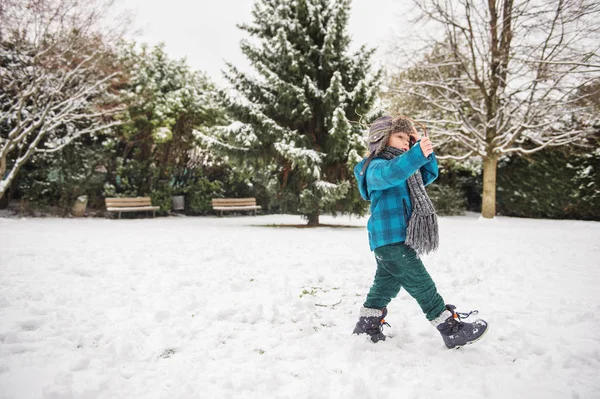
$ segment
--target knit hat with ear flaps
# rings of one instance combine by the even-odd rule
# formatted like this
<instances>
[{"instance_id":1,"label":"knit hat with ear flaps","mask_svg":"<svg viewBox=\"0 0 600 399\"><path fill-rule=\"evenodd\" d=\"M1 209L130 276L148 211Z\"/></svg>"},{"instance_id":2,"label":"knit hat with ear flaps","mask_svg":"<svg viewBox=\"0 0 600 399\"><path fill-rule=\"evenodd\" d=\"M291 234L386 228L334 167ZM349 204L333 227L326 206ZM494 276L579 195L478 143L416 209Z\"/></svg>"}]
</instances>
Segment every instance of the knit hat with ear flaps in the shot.
<instances>
[{"instance_id":1,"label":"knit hat with ear flaps","mask_svg":"<svg viewBox=\"0 0 600 399\"><path fill-rule=\"evenodd\" d=\"M372 157L377 156L386 146L392 132L403 132L408 134L412 134L414 128L413 126L413 122L410 118L403 116L399 116L394 118L390 116L383 116L374 121L369 130L368 141L369 151Z\"/></svg>"},{"instance_id":2,"label":"knit hat with ear flaps","mask_svg":"<svg viewBox=\"0 0 600 399\"><path fill-rule=\"evenodd\" d=\"M392 128L393 122L393 118L390 116L384 116L375 120L371 125L369 130L368 139L368 145L369 151L372 157L377 156L381 151L386 146L390 136Z\"/></svg>"},{"instance_id":3,"label":"knit hat with ear flaps","mask_svg":"<svg viewBox=\"0 0 600 399\"><path fill-rule=\"evenodd\" d=\"M373 122L370 127L368 135L368 148L370 154L359 175L363 175L371 160L378 156L385 147L386 147L392 132L403 132L410 133L413 129L413 123L411 119L406 117L401 116L394 118L391 116L382 116Z\"/></svg>"}]
</instances>

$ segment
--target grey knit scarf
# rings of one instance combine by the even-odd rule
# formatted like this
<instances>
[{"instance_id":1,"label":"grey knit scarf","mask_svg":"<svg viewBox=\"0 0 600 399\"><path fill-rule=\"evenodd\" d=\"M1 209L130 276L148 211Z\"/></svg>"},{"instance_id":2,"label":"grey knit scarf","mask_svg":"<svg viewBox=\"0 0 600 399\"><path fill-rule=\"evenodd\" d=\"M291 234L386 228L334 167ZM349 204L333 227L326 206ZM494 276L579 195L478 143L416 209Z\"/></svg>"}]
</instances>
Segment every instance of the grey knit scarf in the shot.
<instances>
[{"instance_id":1,"label":"grey knit scarf","mask_svg":"<svg viewBox=\"0 0 600 399\"><path fill-rule=\"evenodd\" d=\"M412 214L408 223L407 236L405 244L413 249L419 254L425 254L434 251L438 248L439 240L439 233L436 212L432 203L425 189L420 171L418 170L408 178L408 182L410 197L413 209ZM392 147L386 146L377 156L389 160L405 152L405 151Z\"/></svg>"}]
</instances>

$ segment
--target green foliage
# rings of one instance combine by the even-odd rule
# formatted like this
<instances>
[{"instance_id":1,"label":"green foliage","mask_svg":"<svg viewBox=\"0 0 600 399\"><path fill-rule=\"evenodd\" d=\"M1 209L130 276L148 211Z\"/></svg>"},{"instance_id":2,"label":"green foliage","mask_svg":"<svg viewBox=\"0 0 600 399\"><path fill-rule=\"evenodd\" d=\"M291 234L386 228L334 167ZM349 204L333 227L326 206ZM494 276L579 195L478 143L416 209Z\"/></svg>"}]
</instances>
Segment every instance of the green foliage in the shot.
<instances>
[{"instance_id":1,"label":"green foliage","mask_svg":"<svg viewBox=\"0 0 600 399\"><path fill-rule=\"evenodd\" d=\"M212 209L211 200L214 198L238 198L255 197L258 204L263 204L267 209L269 200L265 193L264 187L259 184L253 183L253 178L249 175L241 172L230 165L214 158L211 154L205 153L205 158L202 164L211 166L204 166L201 170L197 169L193 175L190 175L184 188L179 188L180 193L185 194L186 200L186 213L191 215L210 214L215 213Z\"/></svg>"},{"instance_id":2,"label":"green foliage","mask_svg":"<svg viewBox=\"0 0 600 399\"><path fill-rule=\"evenodd\" d=\"M229 125L204 131L206 142L252 176L254 183L270 195L269 208L307 216L314 220L321 212L365 214L367 204L360 199L352 170L366 150L360 118L369 113L376 99L381 75L380 71L371 71L370 60L374 50L363 47L352 55L349 51L350 38L346 29L350 11L350 2L346 0L310 0L295 2L284 0L257 0L253 6L253 23L241 26L255 41L242 41L241 49L257 74L247 74L228 64L227 77L237 91L235 96L222 95L222 99L231 121Z\"/></svg>"},{"instance_id":3,"label":"green foliage","mask_svg":"<svg viewBox=\"0 0 600 399\"><path fill-rule=\"evenodd\" d=\"M431 185L427 187L427 191L439 216L452 216L464 214L465 210L475 211L480 210L481 204L481 179L480 168L471 162L460 162L452 160L439 160L439 175L437 180Z\"/></svg>"},{"instance_id":4,"label":"green foliage","mask_svg":"<svg viewBox=\"0 0 600 399\"><path fill-rule=\"evenodd\" d=\"M223 183L219 181L210 181L206 178L199 178L198 180L188 187L186 197L186 213L193 215L203 214L207 214L212 211L211 200L214 198L219 198L223 197Z\"/></svg>"},{"instance_id":5,"label":"green foliage","mask_svg":"<svg viewBox=\"0 0 600 399\"><path fill-rule=\"evenodd\" d=\"M525 157L502 158L498 164L497 181L497 210L499 215L522 217L600 220L600 180L598 172L600 168L600 144L597 137L587 141L587 147L567 147L549 148ZM482 172L475 162L441 160L440 165L440 176L436 182L427 189L441 215L443 206L439 204L441 191L451 186L451 191L462 192L466 203L466 210L477 211L481 210ZM454 204L455 195L447 193L445 194Z\"/></svg>"},{"instance_id":6,"label":"green foliage","mask_svg":"<svg viewBox=\"0 0 600 399\"><path fill-rule=\"evenodd\" d=\"M171 186L168 183L162 182L156 186L156 187L149 195L154 206L160 206L158 213L163 215L167 214L171 211L172 205L172 199L173 191Z\"/></svg>"},{"instance_id":7,"label":"green foliage","mask_svg":"<svg viewBox=\"0 0 600 399\"><path fill-rule=\"evenodd\" d=\"M121 101L128 106L121 125L115 132L117 139L112 142L113 156L108 162L109 183L106 187L106 194L122 196L151 196L154 204L161 207L161 215L171 210L171 195L183 194L203 172L203 155L196 145L194 129L205 128L218 121L222 113L213 100L215 87L204 75L191 70L184 60L172 60L166 55L163 44L151 49L144 46L140 52L131 47L124 49L121 62L125 65L129 76L121 91Z\"/></svg>"},{"instance_id":8,"label":"green foliage","mask_svg":"<svg viewBox=\"0 0 600 399\"><path fill-rule=\"evenodd\" d=\"M504 160L499 164L497 180L498 189L497 193L498 213L509 216L544 218L600 220L600 180L598 172L600 168L600 153L597 140L595 146L587 149L563 148L546 149L529 156Z\"/></svg>"},{"instance_id":9,"label":"green foliage","mask_svg":"<svg viewBox=\"0 0 600 399\"><path fill-rule=\"evenodd\" d=\"M449 185L431 184L427 189L428 194L435 208L438 215L443 216L450 216L463 215L466 207L464 193L458 188Z\"/></svg>"},{"instance_id":10,"label":"green foliage","mask_svg":"<svg viewBox=\"0 0 600 399\"><path fill-rule=\"evenodd\" d=\"M466 210L477 212L481 211L482 196L481 196L483 187L482 184L482 173L481 166L477 160L460 161L450 160L439 160L439 175L434 185L438 185L451 187L463 194L464 201L460 202ZM428 189L433 188L431 185Z\"/></svg>"},{"instance_id":11,"label":"green foliage","mask_svg":"<svg viewBox=\"0 0 600 399\"><path fill-rule=\"evenodd\" d=\"M141 144L170 144L170 147L178 147L182 142L193 138L192 131L195 126L208 125L218 120L221 113L211 97L215 88L205 75L191 70L184 60L172 60L166 55L163 44L151 49L144 45L139 53L132 46L124 49L121 62L127 67L129 79L123 88L121 99L128 107L123 119L124 124L119 129L125 139ZM169 148L168 150L175 151L180 148Z\"/></svg>"},{"instance_id":12,"label":"green foliage","mask_svg":"<svg viewBox=\"0 0 600 399\"><path fill-rule=\"evenodd\" d=\"M158 172L156 165L148 161L138 160L134 159L126 160L121 157L116 157L115 161L116 169L113 175L112 171L108 174L112 178L114 175L114 185L110 185L115 188L114 195L121 197L132 197L148 195L152 190L156 189Z\"/></svg>"},{"instance_id":13,"label":"green foliage","mask_svg":"<svg viewBox=\"0 0 600 399\"><path fill-rule=\"evenodd\" d=\"M258 203L267 203L265 197L256 195L256 191L249 181L248 176L241 174L226 164L217 161L207 153L203 154L197 165L179 170L168 168L164 170L169 179L162 179L160 171L156 165L139 161L133 159L124 164L122 158L117 158L116 165L114 183L105 185L104 196L128 197L137 196L151 196L153 205L161 207L159 215L167 214L171 211L173 195L181 195L185 196L185 213L191 215L202 215L212 213L211 199L215 198L230 197L234 198L247 197L257 197Z\"/></svg>"},{"instance_id":14,"label":"green foliage","mask_svg":"<svg viewBox=\"0 0 600 399\"><path fill-rule=\"evenodd\" d=\"M104 174L94 171L102 158L101 147L95 138L88 138L75 144L66 147L60 152L42 157L37 156L23 169L17 184L18 195L24 200L36 207L64 216L69 214L76 198L81 195L88 195L88 207L97 208L103 205L101 196L104 184Z\"/></svg>"},{"instance_id":15,"label":"green foliage","mask_svg":"<svg viewBox=\"0 0 600 399\"><path fill-rule=\"evenodd\" d=\"M205 158L195 142L194 129L209 126L217 121L222 113L213 100L215 88L205 76L190 69L183 60L172 60L168 58L162 45L149 50L145 45L140 52L135 50L133 45L120 48L119 68L122 72L120 80L111 86L113 103L125 105L126 111L116 117L123 123L108 134L103 134L101 140L81 138L63 150L62 154L53 154L47 158L37 157L20 183L19 191L24 199L41 205L58 206L63 214L68 212L75 197L88 193L90 206L104 209L104 197L121 197L150 196L154 204L160 206L159 214L167 214L171 209L171 195L184 193L191 186L195 194L201 190L194 183L205 174ZM94 173L97 168L103 173Z\"/></svg>"}]
</instances>

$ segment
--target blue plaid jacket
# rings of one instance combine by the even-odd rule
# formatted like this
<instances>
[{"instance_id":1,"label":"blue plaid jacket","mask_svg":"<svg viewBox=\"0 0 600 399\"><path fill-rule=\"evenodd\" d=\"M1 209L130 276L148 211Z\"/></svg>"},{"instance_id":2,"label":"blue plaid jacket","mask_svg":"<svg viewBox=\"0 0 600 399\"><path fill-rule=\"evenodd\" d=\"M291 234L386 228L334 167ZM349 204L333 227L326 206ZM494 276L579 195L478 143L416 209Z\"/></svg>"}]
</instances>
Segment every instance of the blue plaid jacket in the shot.
<instances>
[{"instance_id":1,"label":"blue plaid jacket","mask_svg":"<svg viewBox=\"0 0 600 399\"><path fill-rule=\"evenodd\" d=\"M407 179L419 169L425 185L430 184L438 177L438 162L433 152L429 157L425 157L419 145L414 145L410 150L390 160L375 157L369 164L365 172L361 174L366 158L356 165L354 172L361 195L365 200L370 201L370 217L367 224L369 239L370 249L373 250L381 246L405 241L408 221L412 213L412 208Z\"/></svg>"}]
</instances>

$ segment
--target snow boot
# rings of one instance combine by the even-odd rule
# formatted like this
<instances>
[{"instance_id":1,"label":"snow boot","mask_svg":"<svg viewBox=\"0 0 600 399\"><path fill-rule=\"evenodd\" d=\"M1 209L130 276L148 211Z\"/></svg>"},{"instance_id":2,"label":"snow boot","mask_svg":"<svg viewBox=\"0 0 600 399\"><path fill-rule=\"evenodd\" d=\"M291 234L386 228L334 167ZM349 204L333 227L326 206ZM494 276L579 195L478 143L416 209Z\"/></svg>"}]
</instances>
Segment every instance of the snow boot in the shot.
<instances>
[{"instance_id":1,"label":"snow boot","mask_svg":"<svg viewBox=\"0 0 600 399\"><path fill-rule=\"evenodd\" d=\"M365 333L369 335L372 341L376 343L379 341L385 341L386 337L382 331L384 325L390 326L384 319L387 314L387 308L379 309L361 307L359 320L357 323L353 332L353 334L361 334Z\"/></svg>"},{"instance_id":2,"label":"snow boot","mask_svg":"<svg viewBox=\"0 0 600 399\"><path fill-rule=\"evenodd\" d=\"M431 321L431 324L435 326L440 333L446 346L450 349L455 348L457 349L465 345L474 343L480 339L487 332L488 324L483 320L478 320L472 323L466 323L461 320L468 317L472 314L478 314L477 310L467 313L459 313L455 311L456 306L447 304L445 311L440 314L437 318Z\"/></svg>"}]
</instances>

